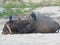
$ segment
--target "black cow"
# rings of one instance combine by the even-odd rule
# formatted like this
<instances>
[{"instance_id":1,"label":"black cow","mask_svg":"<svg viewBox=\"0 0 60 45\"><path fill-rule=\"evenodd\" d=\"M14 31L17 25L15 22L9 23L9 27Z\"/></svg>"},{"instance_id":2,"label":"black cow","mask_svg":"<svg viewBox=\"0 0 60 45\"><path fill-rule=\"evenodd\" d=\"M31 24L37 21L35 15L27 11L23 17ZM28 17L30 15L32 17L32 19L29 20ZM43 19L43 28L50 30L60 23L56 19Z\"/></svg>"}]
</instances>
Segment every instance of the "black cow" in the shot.
<instances>
[{"instance_id":1,"label":"black cow","mask_svg":"<svg viewBox=\"0 0 60 45\"><path fill-rule=\"evenodd\" d=\"M19 20L12 20L12 19L6 23L3 29L3 32L1 33L6 34L15 34L22 33L20 34L27 33L55 33L57 30L58 29L59 29L59 24L51 18L48 16L41 15L37 15L33 13L31 15L27 16L28 18L29 19L21 20L22 18L17 19ZM59 30L58 30L58 31L59 31Z\"/></svg>"}]
</instances>

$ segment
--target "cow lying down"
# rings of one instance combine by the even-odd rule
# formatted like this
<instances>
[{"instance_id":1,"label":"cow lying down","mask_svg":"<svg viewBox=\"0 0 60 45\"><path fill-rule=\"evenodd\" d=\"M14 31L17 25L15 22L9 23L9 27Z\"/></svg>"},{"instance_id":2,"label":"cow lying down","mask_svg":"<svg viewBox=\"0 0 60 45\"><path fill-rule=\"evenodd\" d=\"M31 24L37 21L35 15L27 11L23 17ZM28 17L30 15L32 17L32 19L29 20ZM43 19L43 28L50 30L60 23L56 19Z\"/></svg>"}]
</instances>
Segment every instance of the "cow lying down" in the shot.
<instances>
[{"instance_id":1,"label":"cow lying down","mask_svg":"<svg viewBox=\"0 0 60 45\"><path fill-rule=\"evenodd\" d=\"M17 18L19 19L17 20L12 20L12 16L9 17L9 21L7 22L6 23L4 26L2 33L3 34L18 34L31 33L55 33L58 29L58 33L59 32L58 28L59 30L59 24L51 18L47 16L41 15L37 15L33 13L31 15L24 17L28 19Z\"/></svg>"}]
</instances>

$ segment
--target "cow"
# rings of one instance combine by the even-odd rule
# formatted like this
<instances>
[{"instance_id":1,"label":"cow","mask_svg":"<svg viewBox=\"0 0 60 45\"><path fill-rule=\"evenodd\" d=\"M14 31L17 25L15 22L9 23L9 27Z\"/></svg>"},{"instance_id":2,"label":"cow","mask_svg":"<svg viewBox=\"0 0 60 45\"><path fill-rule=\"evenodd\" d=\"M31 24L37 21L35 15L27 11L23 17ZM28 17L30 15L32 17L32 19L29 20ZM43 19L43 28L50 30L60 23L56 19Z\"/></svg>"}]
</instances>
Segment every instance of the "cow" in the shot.
<instances>
[{"instance_id":1,"label":"cow","mask_svg":"<svg viewBox=\"0 0 60 45\"><path fill-rule=\"evenodd\" d=\"M18 18L18 20L12 20L12 17L10 17L10 19L4 26L2 34L18 34L31 33L55 33L57 31L57 29L59 33L59 30L58 30L60 27L58 23L55 21L53 21L55 20L50 17L45 15L42 15L38 14L40 15L33 13L28 16L24 18L28 18L27 19L23 19L22 21L22 18Z\"/></svg>"}]
</instances>

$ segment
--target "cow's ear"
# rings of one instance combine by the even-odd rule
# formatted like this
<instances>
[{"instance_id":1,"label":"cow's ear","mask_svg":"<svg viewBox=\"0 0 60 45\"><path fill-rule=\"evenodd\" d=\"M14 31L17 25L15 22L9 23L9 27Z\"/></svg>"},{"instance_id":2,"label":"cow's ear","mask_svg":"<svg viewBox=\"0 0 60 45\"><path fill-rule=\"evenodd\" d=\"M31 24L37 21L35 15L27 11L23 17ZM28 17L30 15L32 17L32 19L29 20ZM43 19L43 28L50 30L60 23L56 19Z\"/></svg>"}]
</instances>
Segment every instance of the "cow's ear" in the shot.
<instances>
[{"instance_id":1,"label":"cow's ear","mask_svg":"<svg viewBox=\"0 0 60 45\"><path fill-rule=\"evenodd\" d=\"M9 16L9 20L11 23L12 19L12 16Z\"/></svg>"},{"instance_id":2,"label":"cow's ear","mask_svg":"<svg viewBox=\"0 0 60 45\"><path fill-rule=\"evenodd\" d=\"M36 14L32 12L30 15L33 19L35 19L36 22Z\"/></svg>"}]
</instances>

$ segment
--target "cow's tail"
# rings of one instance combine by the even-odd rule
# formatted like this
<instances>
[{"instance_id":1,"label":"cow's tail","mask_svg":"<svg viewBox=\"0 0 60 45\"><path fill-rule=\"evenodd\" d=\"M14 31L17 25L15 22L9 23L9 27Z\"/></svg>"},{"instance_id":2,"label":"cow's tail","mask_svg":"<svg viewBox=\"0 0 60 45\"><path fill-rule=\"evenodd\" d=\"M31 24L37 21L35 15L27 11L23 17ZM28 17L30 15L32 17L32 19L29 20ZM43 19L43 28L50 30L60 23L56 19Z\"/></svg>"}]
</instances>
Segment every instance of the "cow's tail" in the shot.
<instances>
[{"instance_id":1,"label":"cow's tail","mask_svg":"<svg viewBox=\"0 0 60 45\"><path fill-rule=\"evenodd\" d=\"M60 24L57 30L57 34L60 30Z\"/></svg>"}]
</instances>

